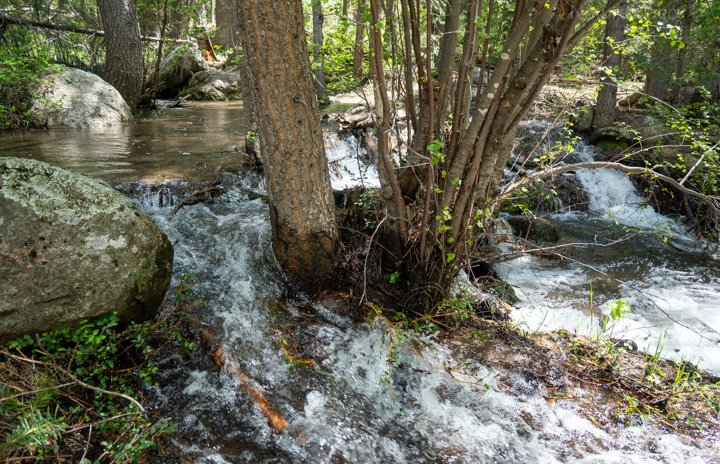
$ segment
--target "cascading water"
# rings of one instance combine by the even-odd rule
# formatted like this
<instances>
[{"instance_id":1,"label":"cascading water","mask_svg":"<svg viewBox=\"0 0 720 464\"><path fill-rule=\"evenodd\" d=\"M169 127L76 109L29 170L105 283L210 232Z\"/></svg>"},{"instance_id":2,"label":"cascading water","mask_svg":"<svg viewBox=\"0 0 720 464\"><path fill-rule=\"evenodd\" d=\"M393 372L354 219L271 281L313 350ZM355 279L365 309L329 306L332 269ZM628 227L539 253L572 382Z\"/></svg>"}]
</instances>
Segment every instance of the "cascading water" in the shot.
<instances>
[{"instance_id":1,"label":"cascading water","mask_svg":"<svg viewBox=\"0 0 720 464\"><path fill-rule=\"evenodd\" d=\"M199 325L209 328L224 348L224 361L244 370L289 424L281 434L275 433L257 407L239 387L238 379L218 371L203 352L197 352L188 360L172 356L160 366L160 386L154 390L159 409L179 423L174 452L184 460L201 463L266 462L386 463L446 462L451 463L555 463L576 462L599 463L716 462L712 450L702 449L675 436L646 427L632 427L612 433L601 431L575 411L574 403L561 401L549 406L538 387L518 373L499 383L496 374L477 362L463 360L462 373L451 377L447 372L459 363L447 348L429 338L411 335L403 342L394 339L393 361L387 361L391 333L385 324L356 323L335 311L331 302L310 304L301 297L288 296L270 250L268 210L261 198L250 200L262 185L252 174L232 180L233 187L217 203L187 207L171 218L169 206L160 207L155 200L145 201L143 208L166 232L175 246L176 275L194 274L196 297L208 301ZM285 342L302 346L302 354L315 359L313 368L290 369L282 349Z\"/></svg>"},{"instance_id":2,"label":"cascading water","mask_svg":"<svg viewBox=\"0 0 720 464\"><path fill-rule=\"evenodd\" d=\"M240 380L217 369L206 349L197 349L187 358L177 353L159 361L159 383L148 392L160 412L178 425L164 462L233 463L445 462L450 463L720 463L720 451L646 425L602 431L580 415L576 402L560 400L548 404L539 385L519 373L496 373L471 358L460 359L438 341L410 334L394 340L393 361L387 361L391 333L385 324L358 323L342 315L331 301L311 304L300 296L288 295L270 248L270 227L261 179L252 174L225 177L226 192L212 203L187 206L171 214L179 198L175 190L192 188L178 183L164 183L154 189L135 183L122 190L134 193L144 210L166 231L175 248L175 282L189 274L198 307L191 320L194 330L211 332L215 341L224 347L224 362L240 367L289 424L282 433L275 433L258 407L239 386ZM147 178L178 178L206 165L213 180L216 168L237 162L230 139L237 135L238 107L215 106L174 110L120 134L117 152L108 153L108 133L80 131L34 133L22 144L10 139L3 150L14 154L37 157L117 182ZM718 321L708 317L705 310L717 297L718 269L708 266L706 274L698 273L699 262L688 265L681 254L657 264L657 252L635 261L624 251L592 254L591 264L622 276L652 269L657 279L631 280L643 292L665 293L685 303L692 296L698 307L684 310L686 319L699 331L695 318L703 320L709 335L717 332ZM512 264L511 278L523 283L522 293L527 301L558 301L557 308L585 305L588 277L582 268L525 258ZM353 139L340 139L331 134L326 140L336 188L377 182L373 169L354 155L366 156ZM294 370L283 351L284 343L298 346L299 356L314 358L314 367ZM627 285L593 278L595 293L621 294ZM223 150L222 156L188 152L187 146L207 147L208 139L219 145L208 150ZM659 289L672 274L678 288ZM604 265L598 260L618 258L620 265ZM539 272L544 288L531 286ZM647 312L647 325L668 323L652 319ZM113 167L118 160L124 164L119 175ZM640 303L632 303L637 315ZM552 293L546 287L556 282ZM159 140L156 132L166 130Z\"/></svg>"},{"instance_id":3,"label":"cascading water","mask_svg":"<svg viewBox=\"0 0 720 464\"><path fill-rule=\"evenodd\" d=\"M632 312L605 328L615 337L633 339L641 349L673 358L688 360L716 373L720 373L720 264L707 255L681 251L676 248L692 248L693 241L676 221L658 213L639 195L629 177L612 169L580 170L576 174L590 198L589 214L558 214L553 217L564 227L562 243L585 242L601 244L600 236L607 235L622 240L617 245L605 247L593 246L571 249L569 255L573 261L559 262L528 256L501 265L499 271L516 289L522 301L513 318L532 330L552 330L562 328L584 334L598 334L611 306L620 300L628 303ZM593 161L594 154L591 148L580 141L575 154L580 161ZM671 248L666 242L676 244ZM628 232L628 238L622 238Z\"/></svg>"}]
</instances>

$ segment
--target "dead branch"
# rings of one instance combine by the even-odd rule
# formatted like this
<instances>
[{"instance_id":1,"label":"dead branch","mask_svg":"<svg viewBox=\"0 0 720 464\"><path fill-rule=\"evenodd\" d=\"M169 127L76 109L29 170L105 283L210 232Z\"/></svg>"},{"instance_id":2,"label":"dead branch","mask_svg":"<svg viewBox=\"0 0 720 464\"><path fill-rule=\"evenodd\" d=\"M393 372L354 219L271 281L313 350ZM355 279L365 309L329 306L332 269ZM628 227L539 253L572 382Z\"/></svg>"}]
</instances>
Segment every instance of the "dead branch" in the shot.
<instances>
[{"instance_id":1,"label":"dead branch","mask_svg":"<svg viewBox=\"0 0 720 464\"><path fill-rule=\"evenodd\" d=\"M174 217L178 211L184 207L207 201L219 196L222 192L221 186L217 185L212 185L212 186L200 189L193 192L190 196L183 199L171 212L171 217Z\"/></svg>"},{"instance_id":2,"label":"dead branch","mask_svg":"<svg viewBox=\"0 0 720 464\"><path fill-rule=\"evenodd\" d=\"M0 14L0 24L12 24L29 27L35 27L52 30L66 32L71 32L89 35L105 36L105 32L102 30L72 26L16 17L13 17ZM141 40L159 42L171 42L179 44L195 44L195 40L185 39L172 39L161 37L141 36Z\"/></svg>"}]
</instances>

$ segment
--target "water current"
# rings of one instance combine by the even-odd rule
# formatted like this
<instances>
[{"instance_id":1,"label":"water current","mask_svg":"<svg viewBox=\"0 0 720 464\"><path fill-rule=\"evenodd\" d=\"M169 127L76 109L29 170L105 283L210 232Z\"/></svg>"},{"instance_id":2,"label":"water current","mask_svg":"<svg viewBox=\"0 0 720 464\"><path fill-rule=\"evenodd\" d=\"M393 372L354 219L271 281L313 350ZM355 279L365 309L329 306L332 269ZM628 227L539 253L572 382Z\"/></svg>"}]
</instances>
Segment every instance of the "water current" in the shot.
<instances>
[{"instance_id":1,"label":"water current","mask_svg":"<svg viewBox=\"0 0 720 464\"><path fill-rule=\"evenodd\" d=\"M190 273L196 300L205 302L195 325L212 333L215 342L224 347L224 365L241 368L289 424L278 434L240 386L240 380L217 369L203 349L186 358L178 354L161 360L158 386L149 392L158 410L179 425L166 462L229 463L626 463L720 463L720 447L697 443L648 425L601 430L580 415L576 404L569 401L547 402L536 384L519 374L509 373L500 383L498 374L472 359L456 359L449 348L433 338L410 334L393 341L393 360L387 358L392 335L384 324L357 323L338 312L332 298L313 303L288 291L270 249L270 228L262 181L254 174L224 175L230 190L213 203L192 205L171 216L172 205L161 203L150 188L136 200L167 234L175 247L175 281ZM624 298L634 311L613 329L652 346L660 331L668 332L663 348L719 371L718 350L720 274L717 263L693 253L671 252L651 239L655 232L642 232L617 247L578 251L577 259L593 267L527 257L507 263L501 270L523 299L513 317L535 330L564 326L578 331L593 330L607 300ZM129 154L104 156L106 133L74 132L63 135L35 133L25 144L45 147L44 158L116 182L174 176L177 159L188 159L191 171L214 155L192 155L217 149L205 141L206 133L190 134L168 152L157 141L158 152L136 159ZM374 182L374 172L351 155L360 151L352 142L328 135L329 156L336 186L347 186L347 182ZM589 214L555 218L565 225L564 240L591 239L600 230L612 228L618 214L598 203ZM284 348L315 360L312 368L291 369ZM87 146L99 147L90 158L81 158L70 148L76 144ZM9 155L14 142L0 137L0 151ZM136 146L130 129L126 128L125 146ZM67 156L52 153L51 146L62 147ZM614 189L619 179L600 181ZM448 375L454 367L466 374ZM593 304L587 304L592 283Z\"/></svg>"}]
</instances>

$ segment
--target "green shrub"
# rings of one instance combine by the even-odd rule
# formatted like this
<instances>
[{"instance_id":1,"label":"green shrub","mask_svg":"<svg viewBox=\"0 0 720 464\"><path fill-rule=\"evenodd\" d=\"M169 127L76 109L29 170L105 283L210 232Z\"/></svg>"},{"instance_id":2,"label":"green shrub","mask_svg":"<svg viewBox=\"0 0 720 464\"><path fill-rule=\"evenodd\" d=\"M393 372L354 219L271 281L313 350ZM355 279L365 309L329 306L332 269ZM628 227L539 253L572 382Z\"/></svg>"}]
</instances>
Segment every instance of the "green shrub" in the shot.
<instances>
[{"instance_id":1,"label":"green shrub","mask_svg":"<svg viewBox=\"0 0 720 464\"><path fill-rule=\"evenodd\" d=\"M183 351L193 350L194 345L182 336L178 329L180 322L179 309L187 306L191 293L184 279L178 290L174 308L164 317L154 322L134 323L120 329L118 316L114 313L92 320L82 321L79 327L62 329L35 336L26 335L10 342L0 352L0 461L21 460L61 460L69 462L137 462L145 450L155 447L158 437L173 430L167 422L153 420L136 397L144 385L152 384L158 367L152 362L156 351L169 343L174 343Z\"/></svg>"}]
</instances>

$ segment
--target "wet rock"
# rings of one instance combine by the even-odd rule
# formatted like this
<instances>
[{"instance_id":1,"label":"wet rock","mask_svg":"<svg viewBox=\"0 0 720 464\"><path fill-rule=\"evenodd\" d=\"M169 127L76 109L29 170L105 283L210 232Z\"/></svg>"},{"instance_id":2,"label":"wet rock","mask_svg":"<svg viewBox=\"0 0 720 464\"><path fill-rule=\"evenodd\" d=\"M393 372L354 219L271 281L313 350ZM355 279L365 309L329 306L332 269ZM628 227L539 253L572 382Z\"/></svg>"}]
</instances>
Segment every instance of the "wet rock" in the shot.
<instances>
[{"instance_id":1,"label":"wet rock","mask_svg":"<svg viewBox=\"0 0 720 464\"><path fill-rule=\"evenodd\" d=\"M203 71L207 71L209 68L198 49L186 46L176 48L167 55L161 63L159 80L161 89L160 96L165 97L175 97L180 89L188 84L194 74Z\"/></svg>"},{"instance_id":2,"label":"wet rock","mask_svg":"<svg viewBox=\"0 0 720 464\"><path fill-rule=\"evenodd\" d=\"M560 238L560 230L558 226L546 219L525 215L517 215L509 217L508 221L513 228L516 235L531 240L536 240L544 242L557 242Z\"/></svg>"},{"instance_id":3,"label":"wet rock","mask_svg":"<svg viewBox=\"0 0 720 464\"><path fill-rule=\"evenodd\" d=\"M625 126L610 126L596 129L590 136L590 143L602 146L619 146L626 147L634 143L638 134L632 128Z\"/></svg>"},{"instance_id":4,"label":"wet rock","mask_svg":"<svg viewBox=\"0 0 720 464\"><path fill-rule=\"evenodd\" d=\"M581 211L587 211L589 206L589 195L584 189L581 183L575 174L564 174L554 179L549 185L556 194L561 203L562 209L566 210Z\"/></svg>"},{"instance_id":5,"label":"wet rock","mask_svg":"<svg viewBox=\"0 0 720 464\"><path fill-rule=\"evenodd\" d=\"M33 101L32 114L29 119L31 127L42 128L79 127L101 127L119 124L131 119L131 110L117 90L98 76L88 72L73 68L60 67L58 71L52 73L45 77L47 83L39 89Z\"/></svg>"},{"instance_id":6,"label":"wet rock","mask_svg":"<svg viewBox=\"0 0 720 464\"><path fill-rule=\"evenodd\" d=\"M82 319L117 311L123 321L149 319L162 301L171 277L173 255L172 246L164 234L129 200L104 183L39 161L14 158L0 158L0 223L3 231L0 244L0 338L45 331L73 325Z\"/></svg>"},{"instance_id":7,"label":"wet rock","mask_svg":"<svg viewBox=\"0 0 720 464\"><path fill-rule=\"evenodd\" d=\"M242 99L241 88L240 74L213 69L209 69L195 73L189 81L187 93L193 100L215 101L236 100Z\"/></svg>"}]
</instances>

